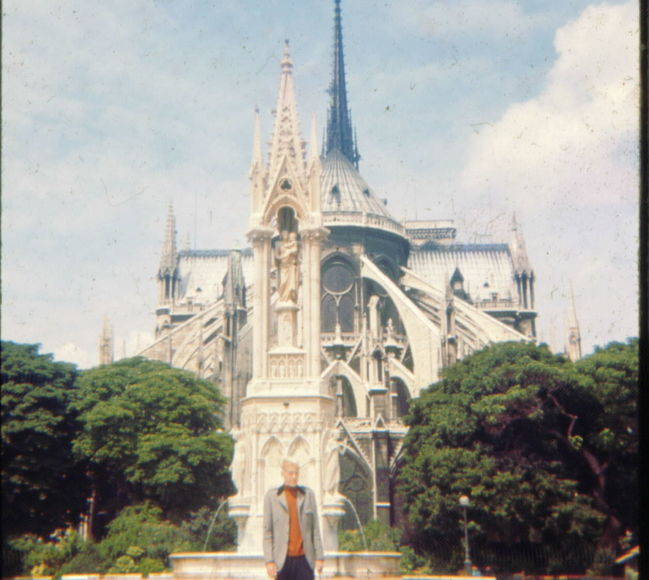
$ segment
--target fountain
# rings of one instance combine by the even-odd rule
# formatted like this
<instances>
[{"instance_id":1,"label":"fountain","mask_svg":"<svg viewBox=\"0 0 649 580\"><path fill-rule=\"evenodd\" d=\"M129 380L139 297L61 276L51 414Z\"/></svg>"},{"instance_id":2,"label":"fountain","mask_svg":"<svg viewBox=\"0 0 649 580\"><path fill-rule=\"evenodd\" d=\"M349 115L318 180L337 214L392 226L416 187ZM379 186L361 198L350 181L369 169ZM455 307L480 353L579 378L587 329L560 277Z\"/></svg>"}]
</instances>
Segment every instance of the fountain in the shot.
<instances>
[{"instance_id":1,"label":"fountain","mask_svg":"<svg viewBox=\"0 0 649 580\"><path fill-rule=\"evenodd\" d=\"M293 91L292 66L287 43L281 65L280 89L274 128L268 167L263 168L259 151L252 174L252 210L248 235L254 255L254 280L252 330L252 375L240 404L232 434L235 441L232 476L238 492L228 500L230 516L237 522L237 552L171 554L170 559L176 580L266 578L263 554L263 500L267 490L281 483L280 462L286 456L300 466L300 483L311 488L318 500L325 559L325 576L365 577L398 575L399 553L346 553L338 551L337 534L339 522L344 513L345 498L338 492L340 477L340 446L336 424L335 400L321 374L321 299L320 292L321 246L329 232L322 225L320 182L321 176L315 126L312 130L311 161L305 164Z\"/></svg>"},{"instance_id":2,"label":"fountain","mask_svg":"<svg viewBox=\"0 0 649 580\"><path fill-rule=\"evenodd\" d=\"M348 497L341 494L341 496L347 505L349 505L351 508L357 524L357 529L359 530L365 551L367 551L368 547L361 522L357 511L353 503Z\"/></svg>"},{"instance_id":3,"label":"fountain","mask_svg":"<svg viewBox=\"0 0 649 580\"><path fill-rule=\"evenodd\" d=\"M220 511L224 506L228 504L228 500L226 499L219 504L215 512L208 529L205 540L203 548L203 552L205 552L207 547L208 542L215 522L218 515Z\"/></svg>"}]
</instances>

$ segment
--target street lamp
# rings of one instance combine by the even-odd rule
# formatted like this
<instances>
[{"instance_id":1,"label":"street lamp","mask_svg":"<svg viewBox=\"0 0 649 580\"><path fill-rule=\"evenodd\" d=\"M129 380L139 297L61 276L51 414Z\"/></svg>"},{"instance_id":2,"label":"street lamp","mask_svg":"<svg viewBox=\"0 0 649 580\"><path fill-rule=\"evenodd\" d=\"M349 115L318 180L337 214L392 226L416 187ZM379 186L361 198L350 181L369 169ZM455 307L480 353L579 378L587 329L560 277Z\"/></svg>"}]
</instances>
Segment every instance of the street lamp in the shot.
<instances>
[{"instance_id":1,"label":"street lamp","mask_svg":"<svg viewBox=\"0 0 649 580\"><path fill-rule=\"evenodd\" d=\"M459 499L460 506L463 508L464 518L464 536L465 556L464 565L465 569L465 573L468 577L472 575L472 561L471 563L468 533L467 507L471 504L468 496L462 495Z\"/></svg>"}]
</instances>

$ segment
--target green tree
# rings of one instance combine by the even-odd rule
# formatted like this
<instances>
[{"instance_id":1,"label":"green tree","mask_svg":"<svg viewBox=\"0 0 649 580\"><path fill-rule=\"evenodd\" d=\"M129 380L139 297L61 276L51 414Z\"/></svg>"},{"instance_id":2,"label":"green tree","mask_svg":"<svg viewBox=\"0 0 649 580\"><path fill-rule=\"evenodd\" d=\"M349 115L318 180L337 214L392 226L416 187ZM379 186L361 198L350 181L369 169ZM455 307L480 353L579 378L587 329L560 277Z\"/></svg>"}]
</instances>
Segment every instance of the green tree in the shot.
<instances>
[{"instance_id":1,"label":"green tree","mask_svg":"<svg viewBox=\"0 0 649 580\"><path fill-rule=\"evenodd\" d=\"M619 539L627 529L637 533L638 527L638 489L639 445L638 428L639 342L635 339L625 344L617 342L611 343L605 348L597 348L594 354L577 362L576 367L580 374L586 377L588 390L593 393L599 405L596 413L591 416L588 428L583 430L584 441L580 451L587 466L586 476L591 482L592 493L597 507L606 517L605 529L598 543L598 562L600 566L610 560Z\"/></svg>"},{"instance_id":2,"label":"green tree","mask_svg":"<svg viewBox=\"0 0 649 580\"><path fill-rule=\"evenodd\" d=\"M97 493L98 509L115 513L125 506L151 500L162 508L166 517L178 522L191 511L205 505L212 505L217 497L230 495L233 489L228 468L232 454L232 440L223 430L219 416L224 400L214 384L160 362L135 357L83 372L78 381L79 395L76 405L82 427L73 444L76 455L89 463Z\"/></svg>"},{"instance_id":3,"label":"green tree","mask_svg":"<svg viewBox=\"0 0 649 580\"><path fill-rule=\"evenodd\" d=\"M76 366L67 363L55 362L50 354L39 354L39 346L1 341L2 421L2 480L3 550L8 537L27 532L47 537L55 528L63 528L67 522L74 523L87 495L87 487L84 473L76 463L72 451L72 439L78 426L70 407L75 392Z\"/></svg>"},{"instance_id":4,"label":"green tree","mask_svg":"<svg viewBox=\"0 0 649 580\"><path fill-rule=\"evenodd\" d=\"M637 500L633 492L633 480L624 470L634 461L637 442L637 420L634 413L637 394L637 342L613 346L576 365L545 348L523 343L505 343L491 346L446 369L442 381L430 387L413 403L408 421L411 428L405 441L399 491L410 500L405 504L413 545L438 567L454 568L462 565L462 513L458 500L463 493L470 497L469 518L474 561L479 564L495 564L504 570L577 572L591 565L595 545L614 546L620 528L638 526L627 510L617 513L607 491L622 487L629 493L625 507ZM624 417L605 407L613 397L626 410Z\"/></svg>"}]
</instances>

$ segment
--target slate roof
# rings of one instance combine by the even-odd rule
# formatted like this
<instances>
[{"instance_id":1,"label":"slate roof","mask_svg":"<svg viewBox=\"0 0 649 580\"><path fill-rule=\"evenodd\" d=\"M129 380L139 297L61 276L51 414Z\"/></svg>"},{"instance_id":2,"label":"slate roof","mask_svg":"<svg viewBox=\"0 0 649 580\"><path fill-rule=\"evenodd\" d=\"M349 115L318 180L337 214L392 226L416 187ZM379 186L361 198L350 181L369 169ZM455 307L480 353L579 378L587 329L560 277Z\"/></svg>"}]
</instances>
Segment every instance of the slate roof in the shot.
<instances>
[{"instance_id":1,"label":"slate roof","mask_svg":"<svg viewBox=\"0 0 649 580\"><path fill-rule=\"evenodd\" d=\"M516 300L517 296L513 278L513 264L509 246L505 244L454 244L446 246L442 245L411 250L407 267L431 284L441 289L446 288L457 267L464 278L464 289L470 296L474 303L493 300L493 293L498 294L498 300Z\"/></svg>"},{"instance_id":2,"label":"slate roof","mask_svg":"<svg viewBox=\"0 0 649 580\"><path fill-rule=\"evenodd\" d=\"M210 303L219 299L223 293L223 278L227 274L229 250L182 250L179 254L178 266L181 279L180 297L182 301L191 298L198 303ZM250 249L241 250L241 265L246 282L250 283L253 278L253 257Z\"/></svg>"},{"instance_id":3,"label":"slate roof","mask_svg":"<svg viewBox=\"0 0 649 580\"><path fill-rule=\"evenodd\" d=\"M337 150L333 150L322 162L321 192L323 221L325 226L356 225L366 227L372 227L394 232L403 235L404 229L402 225L391 216L384 202L377 197L349 160Z\"/></svg>"}]
</instances>

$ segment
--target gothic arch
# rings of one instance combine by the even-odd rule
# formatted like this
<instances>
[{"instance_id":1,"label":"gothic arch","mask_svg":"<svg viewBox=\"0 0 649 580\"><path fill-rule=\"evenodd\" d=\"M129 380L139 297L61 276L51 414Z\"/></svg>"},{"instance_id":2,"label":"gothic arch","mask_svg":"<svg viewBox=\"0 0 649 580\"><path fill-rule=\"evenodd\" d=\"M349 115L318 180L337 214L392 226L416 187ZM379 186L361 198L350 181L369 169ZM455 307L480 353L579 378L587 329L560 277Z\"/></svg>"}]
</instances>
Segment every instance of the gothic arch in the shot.
<instances>
[{"instance_id":1,"label":"gothic arch","mask_svg":"<svg viewBox=\"0 0 649 580\"><path fill-rule=\"evenodd\" d=\"M287 455L289 457L297 463L300 469L300 481L304 484L310 487L317 488L315 478L315 460L309 444L303 436L299 435L290 443Z\"/></svg>"},{"instance_id":2,"label":"gothic arch","mask_svg":"<svg viewBox=\"0 0 649 580\"><path fill-rule=\"evenodd\" d=\"M258 482L258 490L261 495L268 489L281 483L280 464L281 460L284 455L284 450L283 446L277 437L271 436L264 444L261 451L259 461L259 468L258 472L261 474L261 481Z\"/></svg>"},{"instance_id":3,"label":"gothic arch","mask_svg":"<svg viewBox=\"0 0 649 580\"><path fill-rule=\"evenodd\" d=\"M353 505L360 520L361 524L366 524L373 516L373 482L372 473L365 459L358 455L354 450L346 446L340 456L340 481L339 490ZM358 523L351 507L346 504L345 513L342 519L342 529L358 529Z\"/></svg>"},{"instance_id":4,"label":"gothic arch","mask_svg":"<svg viewBox=\"0 0 649 580\"><path fill-rule=\"evenodd\" d=\"M406 383L398 377L391 376L391 393L393 402L392 413L394 418L399 418L405 416L408 412L409 403L411 398L411 393Z\"/></svg>"},{"instance_id":5,"label":"gothic arch","mask_svg":"<svg viewBox=\"0 0 649 580\"><path fill-rule=\"evenodd\" d=\"M283 194L275 198L270 205L268 205L264 213L264 221L269 224L278 214L281 209L285 207L292 209L296 214L295 218L300 223L306 223L306 212L300 200L294 195Z\"/></svg>"},{"instance_id":6,"label":"gothic arch","mask_svg":"<svg viewBox=\"0 0 649 580\"><path fill-rule=\"evenodd\" d=\"M367 391L364 383L360 376L349 366L347 362L337 360L322 374L321 378L329 383L336 380L337 376L340 376L348 382L351 390L349 396L353 396L354 404L358 414L362 416L365 412L366 406ZM337 386L334 381L333 387Z\"/></svg>"}]
</instances>

